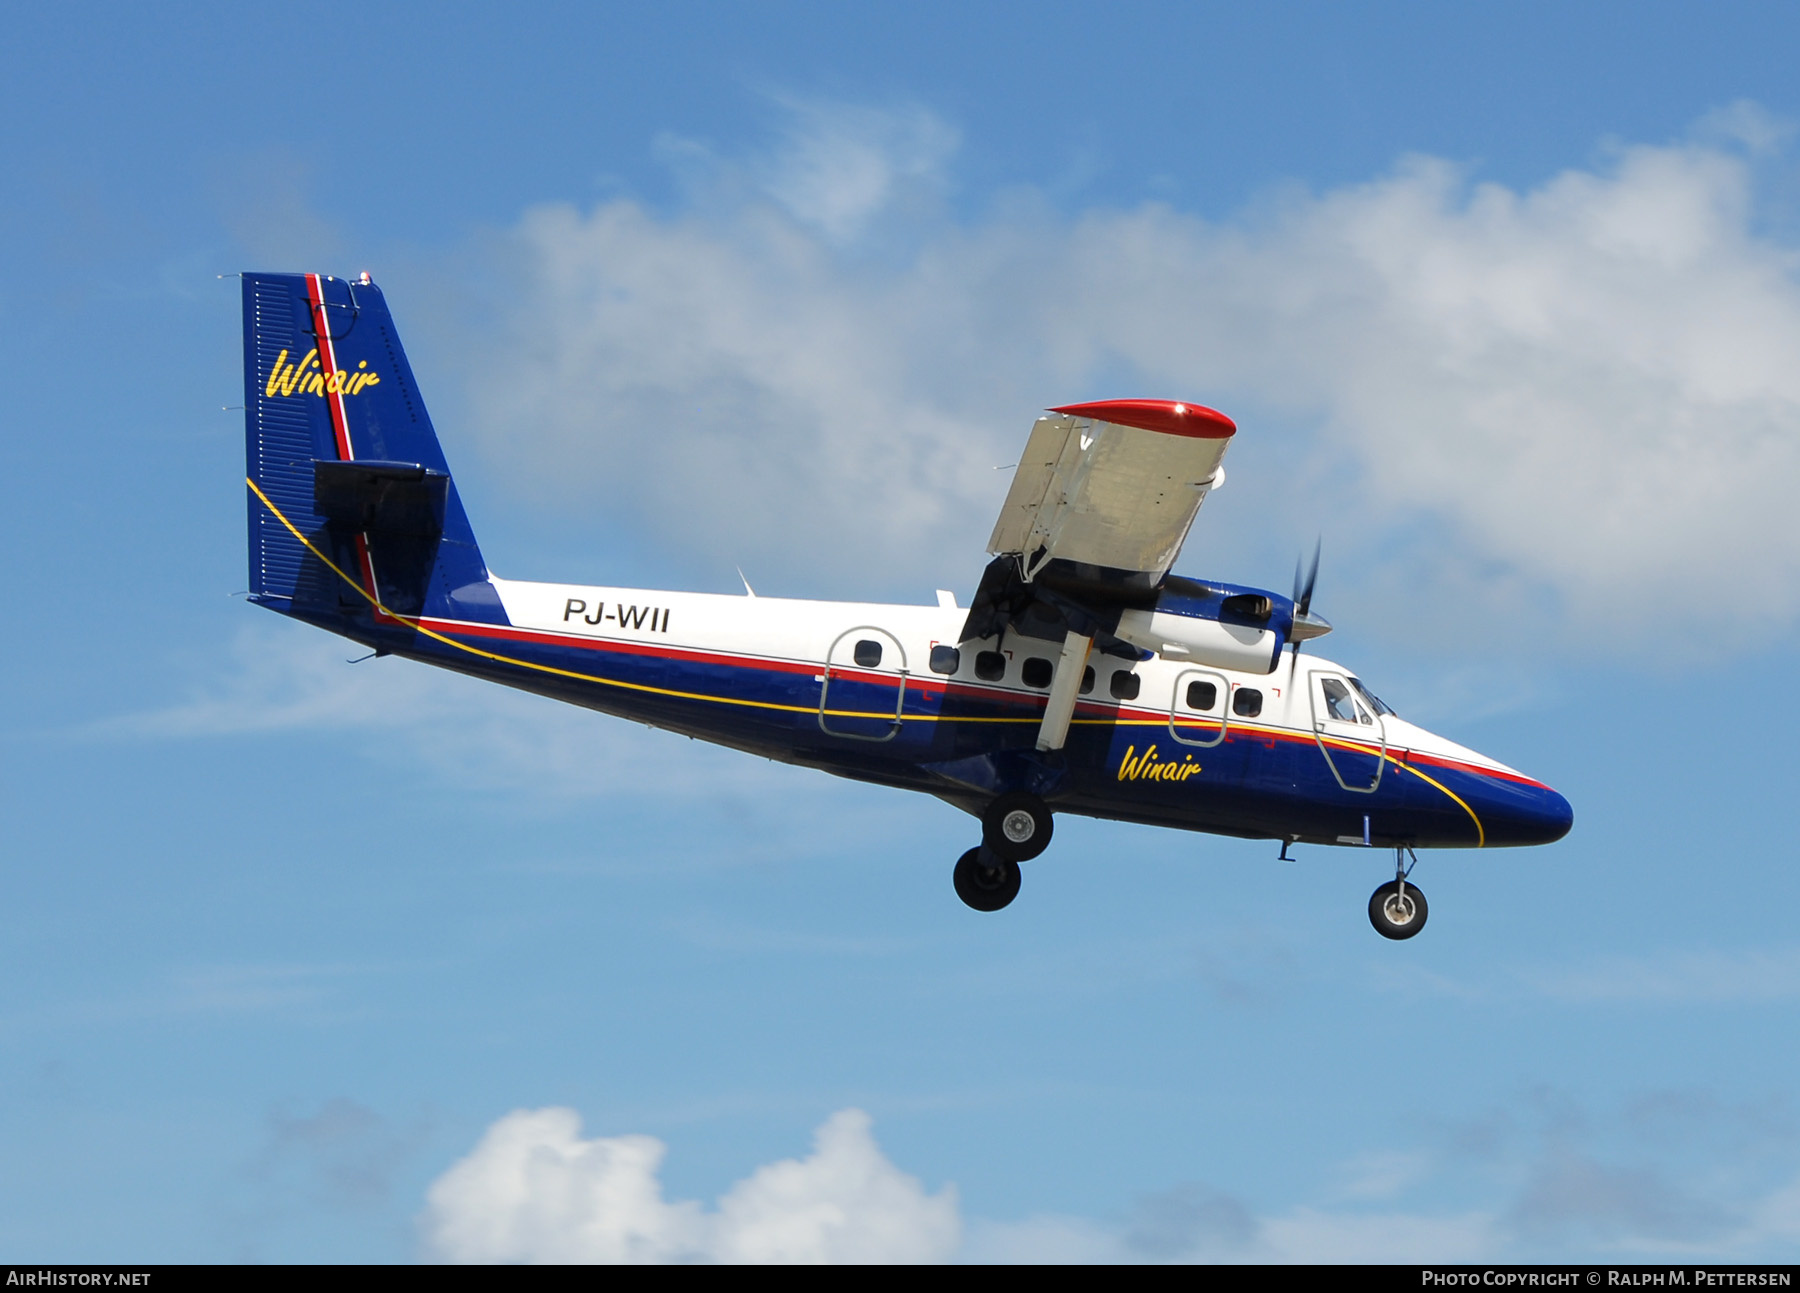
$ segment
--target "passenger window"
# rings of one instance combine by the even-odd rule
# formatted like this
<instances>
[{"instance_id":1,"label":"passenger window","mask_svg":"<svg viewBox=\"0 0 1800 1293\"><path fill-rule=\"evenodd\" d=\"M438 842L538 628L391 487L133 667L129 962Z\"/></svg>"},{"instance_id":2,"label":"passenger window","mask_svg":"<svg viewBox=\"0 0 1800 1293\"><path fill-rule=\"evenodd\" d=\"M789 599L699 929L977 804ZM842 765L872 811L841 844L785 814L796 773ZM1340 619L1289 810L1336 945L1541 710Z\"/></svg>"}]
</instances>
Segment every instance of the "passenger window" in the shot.
<instances>
[{"instance_id":1,"label":"passenger window","mask_svg":"<svg viewBox=\"0 0 1800 1293\"><path fill-rule=\"evenodd\" d=\"M1217 687L1213 682L1197 681L1189 682L1186 693L1186 703L1189 708L1201 711L1210 711L1217 702Z\"/></svg>"},{"instance_id":2,"label":"passenger window","mask_svg":"<svg viewBox=\"0 0 1800 1293\"><path fill-rule=\"evenodd\" d=\"M932 671L940 674L949 675L956 673L960 665L960 651L955 647L943 644L938 644L931 647L929 666Z\"/></svg>"},{"instance_id":3,"label":"passenger window","mask_svg":"<svg viewBox=\"0 0 1800 1293\"><path fill-rule=\"evenodd\" d=\"M1079 686L1079 694L1086 695L1093 691L1096 680L1095 669L1091 666L1086 666L1084 670L1081 682Z\"/></svg>"},{"instance_id":4,"label":"passenger window","mask_svg":"<svg viewBox=\"0 0 1800 1293\"><path fill-rule=\"evenodd\" d=\"M1048 659L1033 657L1025 659L1021 671L1021 678L1025 685L1035 688L1046 688L1050 686L1053 675L1053 666Z\"/></svg>"},{"instance_id":5,"label":"passenger window","mask_svg":"<svg viewBox=\"0 0 1800 1293\"><path fill-rule=\"evenodd\" d=\"M866 668L875 668L881 663L883 652L881 644L875 641L864 639L857 642L854 647L853 658L856 665Z\"/></svg>"},{"instance_id":6,"label":"passenger window","mask_svg":"<svg viewBox=\"0 0 1800 1293\"><path fill-rule=\"evenodd\" d=\"M1260 690L1251 688L1240 688L1233 694L1232 709L1234 714L1241 717L1252 718L1260 715L1263 703L1263 695Z\"/></svg>"},{"instance_id":7,"label":"passenger window","mask_svg":"<svg viewBox=\"0 0 1800 1293\"><path fill-rule=\"evenodd\" d=\"M1002 653L995 651L982 651L977 654L975 664L975 673L978 678L985 681L1000 681L1004 677L1006 666L1006 658Z\"/></svg>"},{"instance_id":8,"label":"passenger window","mask_svg":"<svg viewBox=\"0 0 1800 1293\"><path fill-rule=\"evenodd\" d=\"M1118 700L1132 700L1137 698L1141 684L1139 676L1133 672L1121 670L1113 673L1109 684L1111 695Z\"/></svg>"}]
</instances>

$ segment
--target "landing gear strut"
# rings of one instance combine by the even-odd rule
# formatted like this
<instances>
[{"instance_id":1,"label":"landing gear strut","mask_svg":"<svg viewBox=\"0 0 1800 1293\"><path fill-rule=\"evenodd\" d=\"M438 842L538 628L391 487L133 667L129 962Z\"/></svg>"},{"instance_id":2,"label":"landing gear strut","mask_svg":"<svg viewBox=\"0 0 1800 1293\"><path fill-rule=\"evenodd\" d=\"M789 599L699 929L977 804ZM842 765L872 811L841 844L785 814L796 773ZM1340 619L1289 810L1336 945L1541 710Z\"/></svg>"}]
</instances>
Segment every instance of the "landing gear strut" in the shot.
<instances>
[{"instance_id":1,"label":"landing gear strut","mask_svg":"<svg viewBox=\"0 0 1800 1293\"><path fill-rule=\"evenodd\" d=\"M978 911L988 912L997 911L1008 905L1019 894L1022 878L1018 863L996 856L985 845L967 851L957 862L953 876L956 892L965 904Z\"/></svg>"},{"instance_id":2,"label":"landing gear strut","mask_svg":"<svg viewBox=\"0 0 1800 1293\"><path fill-rule=\"evenodd\" d=\"M1053 828L1052 812L1040 796L1026 791L1014 791L997 796L982 812L983 845L967 851L956 863L953 880L958 896L970 907L983 912L998 911L1012 902L1022 886L1019 863L1039 856L1049 844Z\"/></svg>"},{"instance_id":3,"label":"landing gear strut","mask_svg":"<svg viewBox=\"0 0 1800 1293\"><path fill-rule=\"evenodd\" d=\"M1392 940L1403 940L1413 937L1424 927L1428 914L1428 905L1422 892L1408 882L1410 872L1417 860L1411 849L1396 847L1396 879L1380 886L1370 898L1369 917L1377 932ZM1410 865L1406 860L1409 856L1413 859Z\"/></svg>"}]
</instances>

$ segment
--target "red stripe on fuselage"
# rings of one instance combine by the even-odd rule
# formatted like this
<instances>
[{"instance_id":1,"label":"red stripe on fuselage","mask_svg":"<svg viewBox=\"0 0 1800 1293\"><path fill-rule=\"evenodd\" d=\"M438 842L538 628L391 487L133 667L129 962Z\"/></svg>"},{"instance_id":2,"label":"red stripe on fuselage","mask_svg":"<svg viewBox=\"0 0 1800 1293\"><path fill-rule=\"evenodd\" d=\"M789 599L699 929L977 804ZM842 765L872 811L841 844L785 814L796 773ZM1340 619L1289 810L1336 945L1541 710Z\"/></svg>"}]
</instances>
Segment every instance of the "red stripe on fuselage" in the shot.
<instances>
[{"instance_id":1,"label":"red stripe on fuselage","mask_svg":"<svg viewBox=\"0 0 1800 1293\"><path fill-rule=\"evenodd\" d=\"M771 672L819 675L825 667L820 663L784 660L538 630L436 619L422 619L417 622L435 632L648 657ZM907 675L907 687L921 692L1004 702L1040 710L1047 699L1043 693L1024 693L1005 688L944 681ZM1524 775L1414 750L1389 751L1400 764L1415 763L1549 790L1548 786ZM1162 724L1169 720L1167 711L1090 700L1077 702L1077 715ZM1238 728L1229 731L1240 739L1296 742L1308 746L1316 743L1312 734L1271 727ZM895 675L833 668L833 676L877 683L894 683ZM1216 728L1216 723L1185 723L1177 721L1177 726ZM1369 746L1365 752L1376 754L1379 747Z\"/></svg>"}]
</instances>

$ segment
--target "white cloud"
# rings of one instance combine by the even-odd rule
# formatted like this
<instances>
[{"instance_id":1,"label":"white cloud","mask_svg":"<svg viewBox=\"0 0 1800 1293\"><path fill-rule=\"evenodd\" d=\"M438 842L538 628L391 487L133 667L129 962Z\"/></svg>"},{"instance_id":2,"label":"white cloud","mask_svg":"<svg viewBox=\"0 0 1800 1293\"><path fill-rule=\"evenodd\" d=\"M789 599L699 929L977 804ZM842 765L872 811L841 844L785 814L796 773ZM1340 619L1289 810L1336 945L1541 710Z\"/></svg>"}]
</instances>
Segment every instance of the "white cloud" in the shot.
<instances>
[{"instance_id":1,"label":"white cloud","mask_svg":"<svg viewBox=\"0 0 1800 1293\"><path fill-rule=\"evenodd\" d=\"M1416 157L1363 185L1284 198L1220 224L1154 204L1058 218L1036 194L1012 194L976 222L921 215L906 256L870 259L857 237L901 177L938 175L952 135L927 115L808 105L771 161L748 163L762 178L665 217L629 201L528 211L511 237L523 269L507 282L499 344L487 313L470 381L481 429L518 490L536 497L603 498L667 542L921 583L975 569L1012 461L1037 408L1106 392L1169 394L1236 408L1269 492L1234 514L1261 529L1291 522L1332 532L1338 592L1411 598L1411 617L1446 635L1492 636L1497 601L1522 632L1655 630L1637 650L1727 655L1754 645L1800 606L1800 516L1787 499L1800 474L1800 306L1795 250L1757 231L1754 173L1730 142L1634 147L1524 190L1475 183L1446 161ZM1771 140L1768 122L1740 104L1696 137ZM1209 531L1206 516L1192 549L1215 554L1251 542ZM1315 431L1271 444L1293 424Z\"/></svg>"},{"instance_id":2,"label":"white cloud","mask_svg":"<svg viewBox=\"0 0 1800 1293\"><path fill-rule=\"evenodd\" d=\"M1091 1265L1143 1260L1126 1249L1116 1229L1091 1219L1064 1215L1037 1215L1011 1223L976 1218L969 1223L967 1243L959 1256L964 1262L990 1264Z\"/></svg>"},{"instance_id":3,"label":"white cloud","mask_svg":"<svg viewBox=\"0 0 1800 1293\"><path fill-rule=\"evenodd\" d=\"M1302 1207L1277 1215L1253 1218L1243 1211L1250 1232L1243 1238L1221 1235L1201 1227L1185 1231L1171 1226L1150 1242L1138 1223L1119 1228L1078 1217L1040 1216L1013 1223L973 1222L963 1260L988 1263L1128 1263L1187 1262L1344 1264L1363 1263L1461 1262L1499 1259L1507 1250L1506 1236L1494 1216L1483 1211L1437 1215L1389 1211L1330 1210Z\"/></svg>"},{"instance_id":4,"label":"white cloud","mask_svg":"<svg viewBox=\"0 0 1800 1293\"><path fill-rule=\"evenodd\" d=\"M428 1252L451 1262L647 1262L688 1260L700 1254L704 1218L698 1203L665 1203L657 1175L666 1147L650 1136L582 1140L579 1116L569 1109L552 1108L511 1113L492 1126L469 1156L453 1166L430 1187L424 1229Z\"/></svg>"},{"instance_id":5,"label":"white cloud","mask_svg":"<svg viewBox=\"0 0 1800 1293\"><path fill-rule=\"evenodd\" d=\"M1800 998L1800 948L1676 951L1653 956L1604 958L1582 965L1528 973L1527 982L1547 996L1581 1003L1635 1003L1661 1005L1760 1003Z\"/></svg>"},{"instance_id":6,"label":"white cloud","mask_svg":"<svg viewBox=\"0 0 1800 1293\"><path fill-rule=\"evenodd\" d=\"M299 1113L283 1106L269 1110L264 1143L243 1170L248 1181L266 1196L261 1202L272 1208L291 1207L303 1197L338 1210L364 1209L384 1201L393 1189L398 1171L423 1145L428 1127L418 1121L401 1125L353 1099L338 1096L322 1103L315 1113Z\"/></svg>"},{"instance_id":7,"label":"white cloud","mask_svg":"<svg viewBox=\"0 0 1800 1293\"><path fill-rule=\"evenodd\" d=\"M204 679L193 685L185 699L174 704L104 720L88 730L95 735L152 738L224 736L263 732L405 727L432 717L442 708L441 686L428 670L412 667L393 668L395 660L364 660L353 666L349 662L371 654L357 643L298 628L285 630L266 623L240 630L223 649L224 658L206 661Z\"/></svg>"},{"instance_id":8,"label":"white cloud","mask_svg":"<svg viewBox=\"0 0 1800 1293\"><path fill-rule=\"evenodd\" d=\"M1631 1004L1658 1006L1757 1004L1800 998L1800 947L1730 949L1671 949L1642 955L1593 957L1577 962L1503 968L1470 981L1419 970L1396 976L1383 967L1375 970L1374 981L1393 992L1464 999L1545 998L1571 1004Z\"/></svg>"},{"instance_id":9,"label":"white cloud","mask_svg":"<svg viewBox=\"0 0 1800 1293\"><path fill-rule=\"evenodd\" d=\"M1342 1180L1334 1193L1341 1199L1361 1201L1385 1199L1399 1194L1428 1176L1433 1165L1429 1156L1418 1150L1383 1149L1365 1152L1342 1166Z\"/></svg>"},{"instance_id":10,"label":"white cloud","mask_svg":"<svg viewBox=\"0 0 1800 1293\"><path fill-rule=\"evenodd\" d=\"M947 182L945 168L959 142L958 133L938 116L918 107L884 110L787 97L779 100L791 116L780 147L754 167L766 192L796 218L815 227L834 242L848 243L866 232L871 222L897 207L910 208L915 216L935 208L934 198Z\"/></svg>"},{"instance_id":11,"label":"white cloud","mask_svg":"<svg viewBox=\"0 0 1800 1293\"><path fill-rule=\"evenodd\" d=\"M1753 101L1740 99L1704 114L1696 124L1694 136L1702 141L1723 141L1739 145L1754 153L1767 154L1775 152L1793 136L1795 129L1794 121L1773 114Z\"/></svg>"},{"instance_id":12,"label":"white cloud","mask_svg":"<svg viewBox=\"0 0 1800 1293\"><path fill-rule=\"evenodd\" d=\"M1731 1170L1696 1173L1644 1160L1642 1141L1601 1148L1602 1134L1541 1128L1513 1133L1475 1154L1466 1146L1368 1154L1341 1166L1351 1185L1330 1207L1306 1202L1260 1212L1225 1192L1193 1184L1142 1199L1122 1225L1065 1215L1041 1215L1010 1222L973 1219L961 1259L982 1262L1186 1262L1360 1264L1591 1260L1599 1253L1615 1259L1783 1260L1800 1236L1800 1187L1790 1175L1770 1181L1738 1161ZM1450 1197L1472 1191L1479 1201L1456 1206ZM1388 1198L1406 1191L1412 1200Z\"/></svg>"},{"instance_id":13,"label":"white cloud","mask_svg":"<svg viewBox=\"0 0 1800 1293\"><path fill-rule=\"evenodd\" d=\"M1748 1228L1749 1238L1785 1241L1790 1244L1800 1243L1800 1176L1789 1184L1766 1197L1753 1209Z\"/></svg>"},{"instance_id":14,"label":"white cloud","mask_svg":"<svg viewBox=\"0 0 1800 1293\"><path fill-rule=\"evenodd\" d=\"M204 661L184 698L167 706L102 721L83 730L89 738L162 740L286 732L343 733L361 750L392 767L397 744L409 760L468 786L494 791L557 797L641 795L681 798L766 794L803 776L773 764L668 734L652 734L614 718L397 658L346 661L369 653L357 644L299 625L260 624L242 631L223 648L223 659Z\"/></svg>"},{"instance_id":15,"label":"white cloud","mask_svg":"<svg viewBox=\"0 0 1800 1293\"><path fill-rule=\"evenodd\" d=\"M874 1143L867 1114L851 1109L834 1114L817 1130L811 1156L766 1165L733 1187L710 1212L694 1202L666 1202L657 1175L666 1147L649 1136L581 1139L580 1117L568 1108L513 1112L494 1124L473 1151L430 1186L423 1226L427 1253L446 1261L572 1263L717 1261L747 1263L939 1262L954 1253L961 1239L955 1188L928 1195L917 1180L898 1171Z\"/></svg>"},{"instance_id":16,"label":"white cloud","mask_svg":"<svg viewBox=\"0 0 1800 1293\"><path fill-rule=\"evenodd\" d=\"M1332 1212L1300 1207L1287 1215L1265 1221L1263 1259L1291 1263L1318 1263L1471 1262L1493 1257L1504 1251L1504 1239L1490 1215L1480 1211L1444 1214Z\"/></svg>"},{"instance_id":17,"label":"white cloud","mask_svg":"<svg viewBox=\"0 0 1800 1293\"><path fill-rule=\"evenodd\" d=\"M713 1256L722 1261L761 1263L926 1262L944 1260L956 1250L961 1238L955 1187L927 1196L918 1180L900 1172L882 1154L870 1133L870 1119L863 1111L851 1109L834 1114L817 1130L812 1156L765 1165L730 1190L720 1201Z\"/></svg>"},{"instance_id":18,"label":"white cloud","mask_svg":"<svg viewBox=\"0 0 1800 1293\"><path fill-rule=\"evenodd\" d=\"M954 1186L931 1195L884 1156L860 1110L842 1110L819 1127L810 1156L763 1166L728 1190L715 1207L664 1200L659 1174L666 1147L650 1136L583 1139L579 1117L568 1109L519 1110L495 1122L472 1152L432 1184L421 1224L427 1256L457 1262L1103 1262L1366 1263L1558 1260L1604 1253L1622 1259L1678 1256L1709 1260L1771 1260L1790 1253L1800 1233L1800 1190L1784 1147L1793 1142L1759 1107L1725 1105L1693 1092L1652 1093L1617 1118L1594 1118L1552 1090L1473 1124L1436 1128L1415 1122L1416 1144L1362 1154L1340 1165L1331 1204L1301 1202L1263 1210L1226 1191L1192 1182L1140 1198L1119 1220L1045 1213L1012 1220L962 1219ZM1685 1166L1695 1152L1710 1164L1703 1174Z\"/></svg>"}]
</instances>

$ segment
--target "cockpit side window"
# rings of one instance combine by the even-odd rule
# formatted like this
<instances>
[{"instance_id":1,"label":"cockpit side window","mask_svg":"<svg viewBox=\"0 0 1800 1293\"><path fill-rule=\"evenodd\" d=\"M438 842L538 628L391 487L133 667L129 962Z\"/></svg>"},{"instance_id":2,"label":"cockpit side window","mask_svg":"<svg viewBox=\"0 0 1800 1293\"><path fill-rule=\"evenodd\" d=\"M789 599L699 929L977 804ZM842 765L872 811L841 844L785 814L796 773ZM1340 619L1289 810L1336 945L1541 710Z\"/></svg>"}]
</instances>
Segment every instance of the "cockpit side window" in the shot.
<instances>
[{"instance_id":1,"label":"cockpit side window","mask_svg":"<svg viewBox=\"0 0 1800 1293\"><path fill-rule=\"evenodd\" d=\"M1373 728L1375 721L1368 716L1368 710L1356 702L1344 680L1336 677L1320 677L1319 682L1319 692L1325 693L1325 711L1338 722L1361 722L1365 728Z\"/></svg>"},{"instance_id":2,"label":"cockpit side window","mask_svg":"<svg viewBox=\"0 0 1800 1293\"><path fill-rule=\"evenodd\" d=\"M1359 679L1352 677L1348 680L1359 696L1379 715L1399 717L1395 711L1367 688Z\"/></svg>"},{"instance_id":3,"label":"cockpit side window","mask_svg":"<svg viewBox=\"0 0 1800 1293\"><path fill-rule=\"evenodd\" d=\"M1338 722L1370 724L1369 716L1360 710L1345 684L1338 679L1327 677L1320 680L1326 708L1329 716Z\"/></svg>"}]
</instances>

